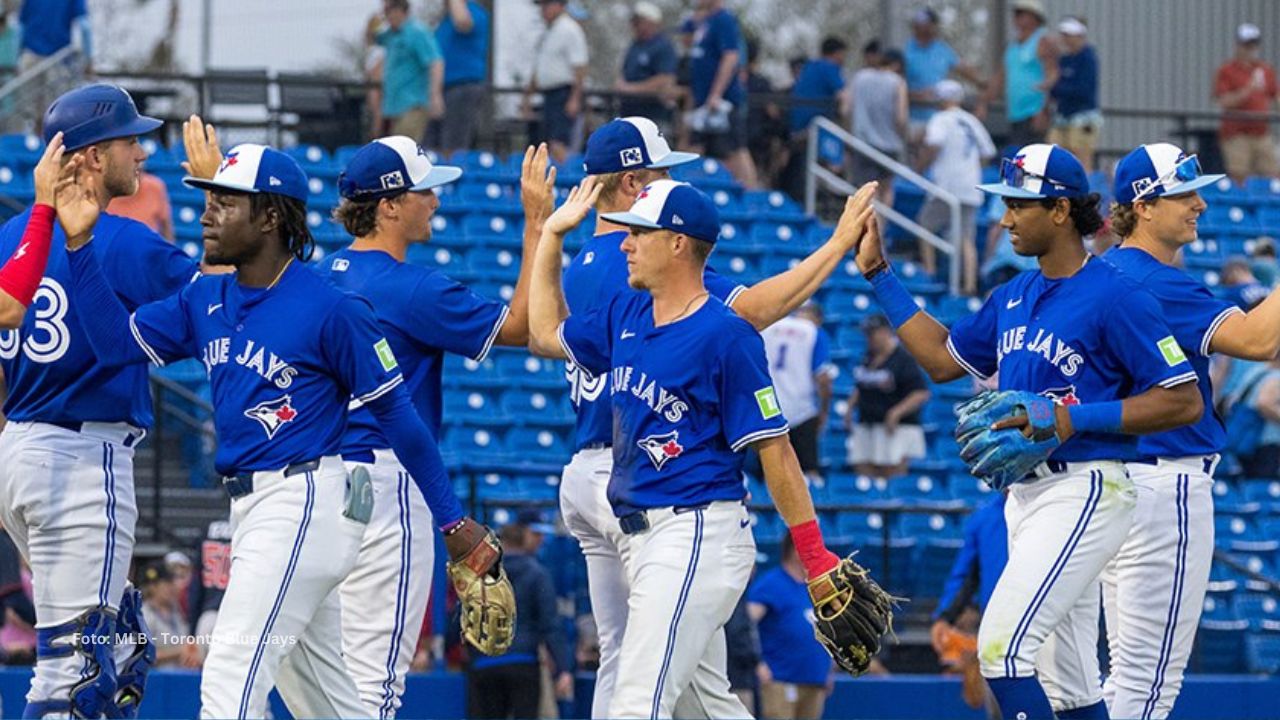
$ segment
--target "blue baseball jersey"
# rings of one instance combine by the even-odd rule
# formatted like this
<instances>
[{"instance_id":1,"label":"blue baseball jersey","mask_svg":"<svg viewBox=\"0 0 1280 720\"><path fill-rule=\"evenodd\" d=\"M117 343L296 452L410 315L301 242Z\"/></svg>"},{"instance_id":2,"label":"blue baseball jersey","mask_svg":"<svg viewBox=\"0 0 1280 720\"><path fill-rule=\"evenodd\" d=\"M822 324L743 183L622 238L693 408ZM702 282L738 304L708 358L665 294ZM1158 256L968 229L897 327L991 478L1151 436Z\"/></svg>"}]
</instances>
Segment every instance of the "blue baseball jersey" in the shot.
<instances>
[{"instance_id":1,"label":"blue baseball jersey","mask_svg":"<svg viewBox=\"0 0 1280 720\"><path fill-rule=\"evenodd\" d=\"M25 422L125 422L143 428L151 426L153 415L146 366L104 368L98 362L80 324L81 309L70 301L70 272L62 228L55 223L47 267L34 301L17 330L0 330L0 363L9 393L3 411L10 420ZM185 287L198 273L198 265L183 252L138 221L103 213L95 226L92 247L108 285L128 310L168 297ZM30 216L30 209L0 226L0 258L8 258L15 253Z\"/></svg>"},{"instance_id":2,"label":"blue baseball jersey","mask_svg":"<svg viewBox=\"0 0 1280 720\"><path fill-rule=\"evenodd\" d=\"M139 307L129 321L133 336L154 364L190 357L201 358L209 375L218 441L215 466L223 476L247 471L274 470L293 464L339 453L351 398L367 402L391 392L404 379L368 301L338 289L302 263L291 263L273 288L262 289L241 287L235 274L204 277L168 299Z\"/></svg>"},{"instance_id":3,"label":"blue baseball jersey","mask_svg":"<svg viewBox=\"0 0 1280 720\"><path fill-rule=\"evenodd\" d=\"M659 327L654 327L652 298L647 292L617 294L608 306L584 315L570 315L560 328L560 338L567 355L579 367L595 376L609 376L613 417L613 468L607 495L619 518L638 509L691 506L713 501L742 499L746 494L741 474L745 447L755 441L784 434L789 431L769 375L763 341L753 327L716 298L709 298L691 315Z\"/></svg>"},{"instance_id":4,"label":"blue baseball jersey","mask_svg":"<svg viewBox=\"0 0 1280 720\"><path fill-rule=\"evenodd\" d=\"M977 313L962 319L951 328L947 346L955 360L970 373L983 380L999 371L999 389L1035 392L1067 405L1118 400L1145 392L1154 386L1171 387L1196 380L1196 375L1166 323L1157 301L1131 278L1103 259L1091 257L1080 270L1068 278L1048 279L1038 270L1025 272L995 289ZM1105 433L1078 433L1059 446L1050 457L1057 461L1132 460L1140 458L1137 436Z\"/></svg>"},{"instance_id":5,"label":"blue baseball jersey","mask_svg":"<svg viewBox=\"0 0 1280 720\"><path fill-rule=\"evenodd\" d=\"M766 612L757 625L762 657L776 682L812 685L825 685L832 671L833 665L831 657L815 637L813 606L805 583L794 578L781 567L775 567L760 575L747 590L747 601L764 607Z\"/></svg>"},{"instance_id":6,"label":"blue baseball jersey","mask_svg":"<svg viewBox=\"0 0 1280 720\"><path fill-rule=\"evenodd\" d=\"M345 249L330 256L322 273L341 289L360 295L371 302L395 358L400 361L413 405L424 422L438 437L442 419L442 373L444 353L449 352L480 361L486 357L508 314L508 308L502 303L483 298L459 283L434 270L401 262L385 252ZM346 453L391 447L370 411L354 401L341 448Z\"/></svg>"},{"instance_id":7,"label":"blue baseball jersey","mask_svg":"<svg viewBox=\"0 0 1280 720\"><path fill-rule=\"evenodd\" d=\"M1177 457L1218 453L1225 447L1226 433L1221 419L1214 410L1213 391L1209 373L1211 340L1215 332L1227 318L1243 312L1233 303L1216 297L1204 284L1177 268L1166 265L1141 249L1129 247L1116 247L1103 257L1139 283L1160 302L1164 318L1196 373L1206 412L1197 423L1172 430L1139 437L1139 451L1150 457Z\"/></svg>"},{"instance_id":8,"label":"blue baseball jersey","mask_svg":"<svg viewBox=\"0 0 1280 720\"><path fill-rule=\"evenodd\" d=\"M629 287L625 253L620 248L628 233L625 229L596 235L586 242L564 271L563 284L568 309L572 315L584 315L608 306L617 295L636 292ZM610 445L612 436L612 415L607 378L582 372L571 360L566 366L566 377L570 385L570 398L576 414L575 451L593 445ZM710 293L730 305L744 288L708 269L704 274L704 284Z\"/></svg>"}]
</instances>

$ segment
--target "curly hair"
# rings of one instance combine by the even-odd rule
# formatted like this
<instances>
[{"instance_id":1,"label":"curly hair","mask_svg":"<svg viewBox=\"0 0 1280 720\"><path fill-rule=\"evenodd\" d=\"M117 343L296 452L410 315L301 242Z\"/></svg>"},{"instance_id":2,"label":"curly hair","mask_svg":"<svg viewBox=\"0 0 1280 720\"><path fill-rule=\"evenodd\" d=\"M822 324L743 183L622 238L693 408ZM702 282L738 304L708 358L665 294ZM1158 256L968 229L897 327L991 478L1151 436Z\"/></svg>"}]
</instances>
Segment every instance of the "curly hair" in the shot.
<instances>
[{"instance_id":1,"label":"curly hair","mask_svg":"<svg viewBox=\"0 0 1280 720\"><path fill-rule=\"evenodd\" d=\"M1081 237L1091 236L1104 226L1104 222L1100 213L1101 197L1098 193L1089 193L1088 195L1066 198L1070 205L1070 215L1074 228ZM1060 198L1049 197L1040 199L1036 202L1047 209L1052 209Z\"/></svg>"},{"instance_id":2,"label":"curly hair","mask_svg":"<svg viewBox=\"0 0 1280 720\"><path fill-rule=\"evenodd\" d=\"M1119 237L1129 237L1135 231L1138 219L1133 203L1123 204L1112 202L1110 206L1111 229ZM1158 197L1143 199L1148 205L1153 204L1159 201Z\"/></svg>"},{"instance_id":3,"label":"curly hair","mask_svg":"<svg viewBox=\"0 0 1280 720\"><path fill-rule=\"evenodd\" d=\"M257 193L250 195L250 218L255 221L265 212L274 211L279 219L279 231L292 255L299 260L305 262L310 260L315 248L315 242L307 223L306 206L303 201L274 193Z\"/></svg>"},{"instance_id":4,"label":"curly hair","mask_svg":"<svg viewBox=\"0 0 1280 720\"><path fill-rule=\"evenodd\" d=\"M347 233L357 238L371 235L377 228L377 210L380 203L380 199L362 201L343 198L340 203L332 212L333 219L344 227Z\"/></svg>"}]
</instances>

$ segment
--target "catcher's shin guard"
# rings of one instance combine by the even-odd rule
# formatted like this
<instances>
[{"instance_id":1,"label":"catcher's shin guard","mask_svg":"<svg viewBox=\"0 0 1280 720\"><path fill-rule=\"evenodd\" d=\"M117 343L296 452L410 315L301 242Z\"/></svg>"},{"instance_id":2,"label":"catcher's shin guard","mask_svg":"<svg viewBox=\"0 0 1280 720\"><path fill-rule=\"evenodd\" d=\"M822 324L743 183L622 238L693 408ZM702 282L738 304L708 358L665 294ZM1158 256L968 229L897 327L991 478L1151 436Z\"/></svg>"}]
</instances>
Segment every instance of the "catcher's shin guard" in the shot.
<instances>
[{"instance_id":1,"label":"catcher's shin guard","mask_svg":"<svg viewBox=\"0 0 1280 720\"><path fill-rule=\"evenodd\" d=\"M143 601L140 591L129 585L124 592L118 617L118 632L135 644L132 653L121 663L117 677L118 690L114 700L121 718L135 718L143 696L147 677L156 660L156 650L142 612Z\"/></svg>"},{"instance_id":2,"label":"catcher's shin guard","mask_svg":"<svg viewBox=\"0 0 1280 720\"><path fill-rule=\"evenodd\" d=\"M66 699L50 699L28 702L23 714L23 718L42 718L48 715L69 715L76 718L118 717L114 701L117 682L113 653L116 624L115 614L108 607L98 607L87 611L71 621L52 627L37 629L37 660L63 658L78 654L85 658L84 675L71 689Z\"/></svg>"}]
</instances>

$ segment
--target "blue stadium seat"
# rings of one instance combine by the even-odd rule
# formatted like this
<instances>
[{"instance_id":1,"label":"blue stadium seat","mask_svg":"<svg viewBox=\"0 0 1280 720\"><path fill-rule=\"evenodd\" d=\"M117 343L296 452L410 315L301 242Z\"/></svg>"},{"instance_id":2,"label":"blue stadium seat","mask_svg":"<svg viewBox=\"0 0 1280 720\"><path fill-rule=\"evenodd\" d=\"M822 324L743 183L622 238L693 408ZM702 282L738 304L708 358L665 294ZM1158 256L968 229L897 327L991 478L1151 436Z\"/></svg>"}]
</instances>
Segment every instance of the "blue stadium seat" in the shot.
<instances>
[{"instance_id":1,"label":"blue stadium seat","mask_svg":"<svg viewBox=\"0 0 1280 720\"><path fill-rule=\"evenodd\" d=\"M6 134L0 136L0 162L11 163L28 170L34 167L38 162L44 150L44 142L40 137L32 134Z\"/></svg>"},{"instance_id":2,"label":"blue stadium seat","mask_svg":"<svg viewBox=\"0 0 1280 720\"><path fill-rule=\"evenodd\" d=\"M442 450L457 458L468 461L480 459L495 462L502 462L507 460L509 456L503 445L502 435L493 427L480 427L464 425L453 425L445 429Z\"/></svg>"},{"instance_id":3,"label":"blue stadium seat","mask_svg":"<svg viewBox=\"0 0 1280 720\"><path fill-rule=\"evenodd\" d=\"M891 497L901 499L906 505L937 507L954 507L959 506L949 492L945 476L926 474L917 474L892 480L887 484Z\"/></svg>"},{"instance_id":4,"label":"blue stadium seat","mask_svg":"<svg viewBox=\"0 0 1280 720\"><path fill-rule=\"evenodd\" d=\"M752 511L750 515L753 534L757 541L766 540L778 541L786 531L785 525L777 513L770 511Z\"/></svg>"},{"instance_id":5,"label":"blue stadium seat","mask_svg":"<svg viewBox=\"0 0 1280 720\"><path fill-rule=\"evenodd\" d=\"M333 160L340 166L345 166L350 160L363 146L354 144L340 146L336 148L332 155Z\"/></svg>"},{"instance_id":6,"label":"blue stadium seat","mask_svg":"<svg viewBox=\"0 0 1280 720\"><path fill-rule=\"evenodd\" d=\"M327 149L321 146L313 144L302 144L284 148L284 152L293 158L305 168L311 166L331 164L332 159Z\"/></svg>"},{"instance_id":7,"label":"blue stadium seat","mask_svg":"<svg viewBox=\"0 0 1280 720\"><path fill-rule=\"evenodd\" d=\"M1215 530L1215 540L1217 544L1224 545L1236 540L1249 540L1257 538L1259 534L1255 520L1256 512L1245 514L1238 514L1216 513L1214 518Z\"/></svg>"},{"instance_id":8,"label":"blue stadium seat","mask_svg":"<svg viewBox=\"0 0 1280 720\"><path fill-rule=\"evenodd\" d=\"M1271 577L1277 577L1277 559L1280 555L1280 540L1264 539L1259 535L1257 539L1245 540L1232 540L1227 545L1229 552L1238 560L1244 563L1251 572Z\"/></svg>"},{"instance_id":9,"label":"blue stadium seat","mask_svg":"<svg viewBox=\"0 0 1280 720\"><path fill-rule=\"evenodd\" d=\"M1201 673L1237 673L1243 670L1243 642L1248 623L1242 620L1227 620L1223 621L1203 620L1200 625L1196 640L1197 659L1196 668Z\"/></svg>"},{"instance_id":10,"label":"blue stadium seat","mask_svg":"<svg viewBox=\"0 0 1280 720\"><path fill-rule=\"evenodd\" d=\"M898 537L907 538L918 538L922 540L940 538L958 538L961 534L960 529L949 515L938 513L903 513L899 518L896 529Z\"/></svg>"},{"instance_id":11,"label":"blue stadium seat","mask_svg":"<svg viewBox=\"0 0 1280 720\"><path fill-rule=\"evenodd\" d=\"M843 511L836 514L835 527L838 535L849 538L881 538L887 526L892 534L893 529L892 516L878 512L859 512Z\"/></svg>"},{"instance_id":12,"label":"blue stadium seat","mask_svg":"<svg viewBox=\"0 0 1280 720\"><path fill-rule=\"evenodd\" d=\"M749 241L751 246L767 253L785 254L793 258L803 257L808 254L810 248L805 233L794 224L785 224L765 222L757 222L752 226Z\"/></svg>"},{"instance_id":13,"label":"blue stadium seat","mask_svg":"<svg viewBox=\"0 0 1280 720\"><path fill-rule=\"evenodd\" d=\"M1245 189L1248 195L1262 204L1276 204L1280 199L1280 179L1258 176L1246 178Z\"/></svg>"},{"instance_id":14,"label":"blue stadium seat","mask_svg":"<svg viewBox=\"0 0 1280 720\"><path fill-rule=\"evenodd\" d=\"M491 423L495 424L502 420L501 415L492 395L477 389L446 391L442 407L444 416L452 422L470 423L480 425Z\"/></svg>"},{"instance_id":15,"label":"blue stadium seat","mask_svg":"<svg viewBox=\"0 0 1280 720\"><path fill-rule=\"evenodd\" d=\"M504 248L484 247L477 247L467 252L467 261L469 268L478 278L509 280L514 282L519 274L520 260L520 254Z\"/></svg>"},{"instance_id":16,"label":"blue stadium seat","mask_svg":"<svg viewBox=\"0 0 1280 720\"><path fill-rule=\"evenodd\" d=\"M24 168L11 162L0 165L0 194L9 196L24 205L28 205L34 201L34 181L29 168Z\"/></svg>"},{"instance_id":17,"label":"blue stadium seat","mask_svg":"<svg viewBox=\"0 0 1280 720\"><path fill-rule=\"evenodd\" d=\"M503 379L510 386L533 388L562 389L566 387L564 363L531 356L521 351L494 352L494 360Z\"/></svg>"},{"instance_id":18,"label":"blue stadium seat","mask_svg":"<svg viewBox=\"0 0 1280 720\"><path fill-rule=\"evenodd\" d=\"M535 462L560 463L568 462L570 454L567 444L561 434L547 428L515 427L506 436L506 449L518 460L531 460Z\"/></svg>"},{"instance_id":19,"label":"blue stadium seat","mask_svg":"<svg viewBox=\"0 0 1280 720\"><path fill-rule=\"evenodd\" d=\"M1207 236L1229 235L1245 236L1258 235L1261 231L1261 225L1257 217L1250 208L1243 204L1229 204L1215 205L1211 204L1199 220L1199 229Z\"/></svg>"},{"instance_id":20,"label":"blue stadium seat","mask_svg":"<svg viewBox=\"0 0 1280 720\"><path fill-rule=\"evenodd\" d=\"M450 201L461 206L468 212L511 212L520 210L519 194L511 187L497 182L465 182L459 184Z\"/></svg>"},{"instance_id":21,"label":"blue stadium seat","mask_svg":"<svg viewBox=\"0 0 1280 720\"><path fill-rule=\"evenodd\" d=\"M919 553L915 563L915 591L912 597L919 598L936 598L940 596L955 560L963 546L963 540L948 538L927 538L921 544Z\"/></svg>"},{"instance_id":22,"label":"blue stadium seat","mask_svg":"<svg viewBox=\"0 0 1280 720\"><path fill-rule=\"evenodd\" d=\"M731 280L746 285L754 284L761 275L757 257L750 253L723 250L716 253L713 259L712 265L716 272Z\"/></svg>"},{"instance_id":23,"label":"blue stadium seat","mask_svg":"<svg viewBox=\"0 0 1280 720\"><path fill-rule=\"evenodd\" d=\"M762 259L760 265L760 274L764 277L769 277L786 272L800 262L797 258L781 254L766 254Z\"/></svg>"},{"instance_id":24,"label":"blue stadium seat","mask_svg":"<svg viewBox=\"0 0 1280 720\"><path fill-rule=\"evenodd\" d=\"M913 569L912 559L919 543L915 538L895 538L886 543L881 538L872 537L859 544L857 561L866 568L875 579L885 590L894 595L907 596L912 589Z\"/></svg>"},{"instance_id":25,"label":"blue stadium seat","mask_svg":"<svg viewBox=\"0 0 1280 720\"><path fill-rule=\"evenodd\" d=\"M1234 183L1228 178L1224 178L1212 185L1201 189L1200 193L1211 208L1215 205L1240 204L1249 202L1252 198L1245 188Z\"/></svg>"},{"instance_id":26,"label":"blue stadium seat","mask_svg":"<svg viewBox=\"0 0 1280 720\"><path fill-rule=\"evenodd\" d=\"M497 213L478 213L465 215L462 222L462 233L468 237L484 237L493 235L519 237L522 224L511 217Z\"/></svg>"},{"instance_id":27,"label":"blue stadium seat","mask_svg":"<svg viewBox=\"0 0 1280 720\"><path fill-rule=\"evenodd\" d=\"M1249 622L1251 629L1258 630L1262 628L1264 622L1280 623L1280 601L1273 595L1258 593L1241 593L1236 596L1233 604L1237 616Z\"/></svg>"},{"instance_id":28,"label":"blue stadium seat","mask_svg":"<svg viewBox=\"0 0 1280 720\"><path fill-rule=\"evenodd\" d=\"M411 264L438 269L452 276L456 276L463 273L469 268L466 256L462 250L422 243L409 244L406 256L406 261Z\"/></svg>"},{"instance_id":29,"label":"blue stadium seat","mask_svg":"<svg viewBox=\"0 0 1280 720\"><path fill-rule=\"evenodd\" d=\"M1234 605L1235 589L1238 585L1233 581L1222 584L1232 589L1228 591L1207 592L1202 604L1202 620L1231 621L1238 619Z\"/></svg>"},{"instance_id":30,"label":"blue stadium seat","mask_svg":"<svg viewBox=\"0 0 1280 720\"><path fill-rule=\"evenodd\" d=\"M1245 645L1244 649L1247 668L1249 672L1271 675L1280 674L1280 623L1270 620L1262 629L1249 632L1245 637Z\"/></svg>"},{"instance_id":31,"label":"blue stadium seat","mask_svg":"<svg viewBox=\"0 0 1280 720\"><path fill-rule=\"evenodd\" d=\"M327 213L337 206L340 198L335 182L312 174L308 179L308 206Z\"/></svg>"},{"instance_id":32,"label":"blue stadium seat","mask_svg":"<svg viewBox=\"0 0 1280 720\"><path fill-rule=\"evenodd\" d=\"M889 483L886 479L844 473L834 473L825 480L831 500L835 503L864 504L889 507L902 504L892 497L888 489Z\"/></svg>"},{"instance_id":33,"label":"blue stadium seat","mask_svg":"<svg viewBox=\"0 0 1280 720\"><path fill-rule=\"evenodd\" d=\"M1210 239L1198 239L1183 247L1184 260L1188 266L1200 269L1208 269L1220 267L1225 258L1218 240ZM1264 214L1263 224L1267 223Z\"/></svg>"},{"instance_id":34,"label":"blue stadium seat","mask_svg":"<svg viewBox=\"0 0 1280 720\"><path fill-rule=\"evenodd\" d=\"M452 354L446 354L444 358L443 379L444 384L451 387L482 388L496 387L505 385L506 381L499 372L496 361L492 356L487 358L481 363Z\"/></svg>"},{"instance_id":35,"label":"blue stadium seat","mask_svg":"<svg viewBox=\"0 0 1280 720\"><path fill-rule=\"evenodd\" d=\"M461 167L464 172L463 178L471 180L483 180L505 178L518 181L521 164L523 160L523 153L518 153L516 162L513 168L500 157L491 152L482 150L457 150L449 159L449 163Z\"/></svg>"},{"instance_id":36,"label":"blue stadium seat","mask_svg":"<svg viewBox=\"0 0 1280 720\"><path fill-rule=\"evenodd\" d=\"M571 423L573 416L567 393L515 388L504 392L501 397L500 406L503 413L508 415L518 422L543 425L552 424L563 424L566 420Z\"/></svg>"},{"instance_id":37,"label":"blue stadium seat","mask_svg":"<svg viewBox=\"0 0 1280 720\"><path fill-rule=\"evenodd\" d=\"M544 500L555 500L558 494L561 475L554 473L530 474L517 474L513 476L513 481L523 496L533 499ZM548 515L544 512L544 517ZM550 513L553 518L554 513Z\"/></svg>"},{"instance_id":38,"label":"blue stadium seat","mask_svg":"<svg viewBox=\"0 0 1280 720\"><path fill-rule=\"evenodd\" d=\"M671 174L673 178L680 181L689 182L705 192L717 189L738 189L739 185L726 168L717 160L710 158L704 158L701 162L696 161L678 166L671 169Z\"/></svg>"},{"instance_id":39,"label":"blue stadium seat","mask_svg":"<svg viewBox=\"0 0 1280 720\"><path fill-rule=\"evenodd\" d=\"M949 483L949 487L952 497L963 502L969 506L975 506L984 502L993 496L991 488L983 481L967 473L952 474Z\"/></svg>"}]
</instances>

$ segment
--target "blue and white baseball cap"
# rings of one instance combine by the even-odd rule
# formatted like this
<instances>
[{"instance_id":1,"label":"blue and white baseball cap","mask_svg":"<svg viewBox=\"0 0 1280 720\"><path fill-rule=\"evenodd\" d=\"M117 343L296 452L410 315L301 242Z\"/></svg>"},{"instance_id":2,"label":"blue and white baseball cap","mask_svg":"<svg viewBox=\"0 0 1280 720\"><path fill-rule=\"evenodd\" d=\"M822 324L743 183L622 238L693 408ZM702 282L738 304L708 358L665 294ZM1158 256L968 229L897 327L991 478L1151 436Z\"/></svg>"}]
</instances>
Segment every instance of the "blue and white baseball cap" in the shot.
<instances>
[{"instance_id":1,"label":"blue and white baseball cap","mask_svg":"<svg viewBox=\"0 0 1280 720\"><path fill-rule=\"evenodd\" d=\"M464 173L460 167L433 165L424 149L411 138L404 136L391 136L375 140L360 148L351 158L338 179L338 188L342 197L355 200L369 200L392 196L405 192L423 192L455 181Z\"/></svg>"},{"instance_id":2,"label":"blue and white baseball cap","mask_svg":"<svg viewBox=\"0 0 1280 720\"><path fill-rule=\"evenodd\" d=\"M645 186L628 212L601 214L603 220L630 227L668 230L711 243L716 243L720 228L719 213L712 199L704 193L686 183L663 178Z\"/></svg>"},{"instance_id":3,"label":"blue and white baseball cap","mask_svg":"<svg viewBox=\"0 0 1280 720\"><path fill-rule=\"evenodd\" d=\"M1087 174L1079 160L1071 153L1058 145L1048 144L1033 144L1022 147L1012 158L1003 160L1001 171L1001 182L979 185L979 190L1008 198L1023 199L1040 199L1058 197L1078 197L1088 195L1090 190Z\"/></svg>"},{"instance_id":4,"label":"blue and white baseball cap","mask_svg":"<svg viewBox=\"0 0 1280 720\"><path fill-rule=\"evenodd\" d=\"M638 169L660 169L669 168L696 160L701 156L693 153L673 151L653 121L644 117L634 116L625 118L616 118L594 131L588 139L584 155L584 169L587 174L596 175Z\"/></svg>"},{"instance_id":5,"label":"blue and white baseball cap","mask_svg":"<svg viewBox=\"0 0 1280 720\"><path fill-rule=\"evenodd\" d=\"M263 145L246 143L234 147L227 152L213 179L205 179L188 176L183 179L184 184L194 188L209 191L228 191L251 194L278 194L304 202L308 200L308 178L298 163L287 154Z\"/></svg>"},{"instance_id":6,"label":"blue and white baseball cap","mask_svg":"<svg viewBox=\"0 0 1280 720\"><path fill-rule=\"evenodd\" d=\"M1204 174L1196 155L1187 156L1181 148L1169 143L1155 143L1140 146L1124 156L1115 168L1113 198L1117 203L1128 205L1139 199L1188 193L1215 183L1226 176L1219 174Z\"/></svg>"}]
</instances>

